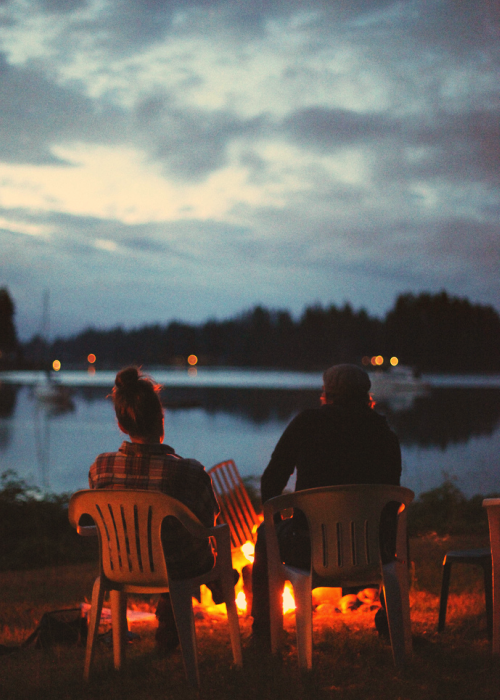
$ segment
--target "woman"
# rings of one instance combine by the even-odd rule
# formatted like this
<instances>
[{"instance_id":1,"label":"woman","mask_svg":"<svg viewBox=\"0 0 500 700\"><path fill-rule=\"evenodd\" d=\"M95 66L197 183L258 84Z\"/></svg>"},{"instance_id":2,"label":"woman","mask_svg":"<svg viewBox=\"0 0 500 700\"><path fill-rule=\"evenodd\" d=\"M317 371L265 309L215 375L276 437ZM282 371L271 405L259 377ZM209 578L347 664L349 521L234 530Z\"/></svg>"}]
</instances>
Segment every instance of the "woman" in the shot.
<instances>
[{"instance_id":1,"label":"woman","mask_svg":"<svg viewBox=\"0 0 500 700\"><path fill-rule=\"evenodd\" d=\"M90 488L158 490L184 503L206 527L213 527L219 510L210 477L198 461L179 457L173 448L164 444L164 416L159 394L161 387L135 367L129 367L117 373L111 396L120 430L130 437L130 441L124 441L117 452L100 454L90 468L89 477ZM162 538L169 575L173 578L186 578L201 574L213 568L214 557L209 540L194 539L174 518L169 518L168 526L162 529ZM162 594L156 613L159 623L156 635L157 646L160 652L167 652L178 646L178 637L171 606L169 594Z\"/></svg>"}]
</instances>

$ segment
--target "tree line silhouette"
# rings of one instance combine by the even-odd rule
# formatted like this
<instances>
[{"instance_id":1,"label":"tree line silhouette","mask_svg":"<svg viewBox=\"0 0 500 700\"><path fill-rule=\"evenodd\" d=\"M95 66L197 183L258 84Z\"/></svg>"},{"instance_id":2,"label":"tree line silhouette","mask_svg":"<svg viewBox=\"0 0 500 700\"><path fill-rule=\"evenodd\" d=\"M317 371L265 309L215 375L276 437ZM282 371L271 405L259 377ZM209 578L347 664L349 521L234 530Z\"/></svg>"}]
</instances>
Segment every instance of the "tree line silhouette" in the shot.
<instances>
[{"instance_id":1,"label":"tree line silhouette","mask_svg":"<svg viewBox=\"0 0 500 700\"><path fill-rule=\"evenodd\" d=\"M108 330L88 329L72 337L55 339L50 345L48 355L61 361L63 367L88 367L87 356L91 352L98 358L95 367L112 369L129 364L154 365L185 365L189 355L196 355L200 365L275 368L302 370L317 370L333 364L345 362L361 363L376 355L384 356L384 367L391 356L397 356L400 362L421 371L460 372L495 372L500 370L500 316L492 306L475 304L464 298L453 297L443 291L439 293L401 294L383 320L369 315L364 309L356 311L347 303L343 307L314 305L307 307L296 321L287 310L270 310L260 305L233 318L219 321L212 319L200 324L194 324L172 321L164 325L156 324L129 330L118 327ZM0 362L8 355L14 363L34 366L42 360L45 343L38 335L23 345L18 343L13 324L14 306L6 290L0 290Z\"/></svg>"}]
</instances>

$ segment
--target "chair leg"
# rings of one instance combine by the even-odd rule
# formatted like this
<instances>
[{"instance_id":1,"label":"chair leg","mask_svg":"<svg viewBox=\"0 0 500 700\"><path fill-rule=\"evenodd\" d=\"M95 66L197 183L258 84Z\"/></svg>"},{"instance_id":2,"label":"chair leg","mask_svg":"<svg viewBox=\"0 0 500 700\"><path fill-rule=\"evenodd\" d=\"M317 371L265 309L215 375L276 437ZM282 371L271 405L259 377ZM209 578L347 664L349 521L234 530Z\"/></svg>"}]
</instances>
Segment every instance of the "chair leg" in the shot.
<instances>
[{"instance_id":1,"label":"chair leg","mask_svg":"<svg viewBox=\"0 0 500 700\"><path fill-rule=\"evenodd\" d=\"M499 586L500 580L500 566L495 566L495 562L493 560L493 572L492 576L493 588L493 609L492 622L493 630L492 653L495 655L500 655L500 590Z\"/></svg>"},{"instance_id":2,"label":"chair leg","mask_svg":"<svg viewBox=\"0 0 500 700\"><path fill-rule=\"evenodd\" d=\"M395 561L383 566L383 573L384 591L392 650L395 666L398 668L402 666L412 651L411 624L410 617L408 575L406 564Z\"/></svg>"},{"instance_id":3,"label":"chair leg","mask_svg":"<svg viewBox=\"0 0 500 700\"><path fill-rule=\"evenodd\" d=\"M283 643L283 599L284 581L269 576L269 604L270 624L271 646L271 651L274 655L280 651Z\"/></svg>"},{"instance_id":4,"label":"chair leg","mask_svg":"<svg viewBox=\"0 0 500 700\"><path fill-rule=\"evenodd\" d=\"M310 670L312 667L312 599L311 580L310 576L300 576L292 581L294 596L296 607L296 630L299 668Z\"/></svg>"},{"instance_id":5,"label":"chair leg","mask_svg":"<svg viewBox=\"0 0 500 700\"><path fill-rule=\"evenodd\" d=\"M442 632L444 630L446 621L447 605L451 568L451 562L446 561L443 565L443 570L441 591L439 613L438 628L438 632Z\"/></svg>"},{"instance_id":6,"label":"chair leg","mask_svg":"<svg viewBox=\"0 0 500 700\"><path fill-rule=\"evenodd\" d=\"M485 599L485 603L487 622L487 631L489 640L492 640L493 636L493 602L492 579L492 570L491 561L483 565Z\"/></svg>"},{"instance_id":7,"label":"chair leg","mask_svg":"<svg viewBox=\"0 0 500 700\"><path fill-rule=\"evenodd\" d=\"M183 586L182 582L172 582L170 589L171 602L180 642L186 676L189 684L195 688L199 688L200 683L197 656L196 634L192 604L192 593L191 589L186 590L185 585Z\"/></svg>"},{"instance_id":8,"label":"chair leg","mask_svg":"<svg viewBox=\"0 0 500 700\"><path fill-rule=\"evenodd\" d=\"M93 588L90 613L86 647L86 654L84 672L84 679L88 682L90 675L90 671L95 651L95 644L98 632L104 596L104 589L101 585L101 578L99 577L95 580Z\"/></svg>"},{"instance_id":9,"label":"chair leg","mask_svg":"<svg viewBox=\"0 0 500 700\"><path fill-rule=\"evenodd\" d=\"M221 582L227 614L234 665L238 666L243 666L239 620L235 601L234 588L234 581L231 567L226 575L221 576Z\"/></svg>"},{"instance_id":10,"label":"chair leg","mask_svg":"<svg viewBox=\"0 0 500 700\"><path fill-rule=\"evenodd\" d=\"M123 663L125 655L127 624L126 614L127 604L127 595L120 591L110 590L110 602L112 621L113 651L114 657L114 665L115 669L120 669Z\"/></svg>"}]
</instances>

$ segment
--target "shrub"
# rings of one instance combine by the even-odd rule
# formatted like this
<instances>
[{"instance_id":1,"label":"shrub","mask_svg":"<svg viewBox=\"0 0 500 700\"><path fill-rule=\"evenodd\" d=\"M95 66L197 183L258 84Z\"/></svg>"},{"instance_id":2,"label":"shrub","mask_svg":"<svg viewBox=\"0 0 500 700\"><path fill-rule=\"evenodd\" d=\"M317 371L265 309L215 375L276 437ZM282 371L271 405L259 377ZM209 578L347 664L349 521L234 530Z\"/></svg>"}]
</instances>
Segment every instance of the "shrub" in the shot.
<instances>
[{"instance_id":1,"label":"shrub","mask_svg":"<svg viewBox=\"0 0 500 700\"><path fill-rule=\"evenodd\" d=\"M423 493L410 506L408 512L408 531L410 536L423 535L433 532L439 535L478 534L484 534L488 532L488 524L486 511L482 506L483 496L477 494L468 500L451 479L446 478L441 486Z\"/></svg>"},{"instance_id":2,"label":"shrub","mask_svg":"<svg viewBox=\"0 0 500 700\"><path fill-rule=\"evenodd\" d=\"M11 570L37 568L42 566L74 563L97 559L97 538L80 538L68 520L68 508L69 494L54 495L50 494L42 498L39 489L18 478L15 472L7 470L0 477L0 570Z\"/></svg>"}]
</instances>

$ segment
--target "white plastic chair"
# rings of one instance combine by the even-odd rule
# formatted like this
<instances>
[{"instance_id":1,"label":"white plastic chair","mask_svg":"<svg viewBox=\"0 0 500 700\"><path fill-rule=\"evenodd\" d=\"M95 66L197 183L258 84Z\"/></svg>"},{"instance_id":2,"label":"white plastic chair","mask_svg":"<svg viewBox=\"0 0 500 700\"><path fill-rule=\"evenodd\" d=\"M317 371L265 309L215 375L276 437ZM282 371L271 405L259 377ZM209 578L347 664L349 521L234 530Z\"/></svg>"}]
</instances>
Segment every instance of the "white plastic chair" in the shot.
<instances>
[{"instance_id":1,"label":"white plastic chair","mask_svg":"<svg viewBox=\"0 0 500 700\"><path fill-rule=\"evenodd\" d=\"M438 623L438 632L442 632L445 628L446 620L448 596L452 565L461 564L471 564L479 566L483 569L483 575L485 598L485 604L488 635L489 639L492 639L492 577L491 548L483 548L468 550L455 550L449 551L445 554L443 562L443 570Z\"/></svg>"},{"instance_id":2,"label":"white plastic chair","mask_svg":"<svg viewBox=\"0 0 500 700\"><path fill-rule=\"evenodd\" d=\"M84 677L88 681L105 593L109 590L112 617L114 664L116 670L120 668L125 657L126 603L128 593L152 594L169 591L175 620L179 635L186 676L192 686L199 687L199 679L194 618L192 607L192 595L200 585L216 580L220 581L227 611L234 663L241 667L242 659L239 623L235 602L229 527L225 524L207 529L184 504L160 492L143 490L81 490L72 496L69 505L69 521L79 531L79 522L83 514L89 514L96 524L100 542L100 574L94 583L87 643ZM161 539L162 520L167 516L173 516L195 537L200 539L215 538L217 552L216 563L211 571L193 578L178 580L169 580ZM83 527L82 534L88 534Z\"/></svg>"},{"instance_id":3,"label":"white plastic chair","mask_svg":"<svg viewBox=\"0 0 500 700\"><path fill-rule=\"evenodd\" d=\"M407 556L406 515L405 507L413 500L413 492L403 487L384 485L344 485L305 490L272 498L264 504L264 513L268 562L272 650L275 654L282 645L283 619L281 596L285 580L289 580L293 587L296 609L297 642L299 666L308 669L312 668L312 589L319 587L349 587L383 582L394 663L398 668L412 652ZM311 541L311 570L305 571L282 563L279 548L274 519L276 513L289 508L301 509L307 519ZM396 558L389 563L382 563L379 536L381 515L384 508L390 502L400 503L396 547Z\"/></svg>"},{"instance_id":4,"label":"white plastic chair","mask_svg":"<svg viewBox=\"0 0 500 700\"><path fill-rule=\"evenodd\" d=\"M495 656L500 654L500 498L489 498L483 500L482 505L486 508L488 517L490 540L492 572L493 603L492 626L492 652Z\"/></svg>"}]
</instances>

